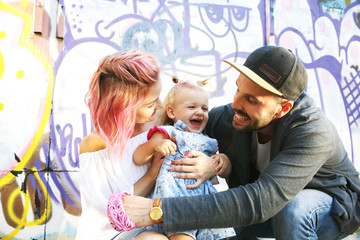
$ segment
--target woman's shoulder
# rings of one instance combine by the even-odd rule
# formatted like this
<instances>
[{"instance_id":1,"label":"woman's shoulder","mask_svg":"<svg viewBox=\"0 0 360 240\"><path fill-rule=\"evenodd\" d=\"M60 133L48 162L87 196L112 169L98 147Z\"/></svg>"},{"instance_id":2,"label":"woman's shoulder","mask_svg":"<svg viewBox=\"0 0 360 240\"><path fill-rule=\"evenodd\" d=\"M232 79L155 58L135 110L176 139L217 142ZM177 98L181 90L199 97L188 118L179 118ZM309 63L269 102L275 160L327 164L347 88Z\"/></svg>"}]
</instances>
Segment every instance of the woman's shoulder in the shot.
<instances>
[{"instance_id":1,"label":"woman's shoulder","mask_svg":"<svg viewBox=\"0 0 360 240\"><path fill-rule=\"evenodd\" d=\"M91 133L82 140L80 144L80 154L90 152L95 152L106 148L106 143L104 140L97 132L94 131Z\"/></svg>"}]
</instances>

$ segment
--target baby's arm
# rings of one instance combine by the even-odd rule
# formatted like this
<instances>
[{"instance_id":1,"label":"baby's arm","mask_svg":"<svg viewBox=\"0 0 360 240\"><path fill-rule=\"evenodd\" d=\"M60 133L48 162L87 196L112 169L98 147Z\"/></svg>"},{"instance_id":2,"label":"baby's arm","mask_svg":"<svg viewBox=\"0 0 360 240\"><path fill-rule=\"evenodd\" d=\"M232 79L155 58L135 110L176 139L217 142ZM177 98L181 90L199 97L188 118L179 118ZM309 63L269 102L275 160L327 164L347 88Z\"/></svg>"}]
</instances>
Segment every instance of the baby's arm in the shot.
<instances>
[{"instance_id":1,"label":"baby's arm","mask_svg":"<svg viewBox=\"0 0 360 240\"><path fill-rule=\"evenodd\" d=\"M220 154L216 154L211 157L213 158L216 166L215 169L216 174L221 177L224 178L226 178L230 176L232 166L230 161L228 157L225 154L221 153Z\"/></svg>"},{"instance_id":2,"label":"baby's arm","mask_svg":"<svg viewBox=\"0 0 360 240\"><path fill-rule=\"evenodd\" d=\"M164 132L159 131L155 131L157 132L154 132L150 139L146 142L138 147L135 151L133 157L133 161L138 165L142 165L151 161L156 151L157 152L163 157L171 153L176 150L176 144L169 139L167 139L167 137Z\"/></svg>"}]
</instances>

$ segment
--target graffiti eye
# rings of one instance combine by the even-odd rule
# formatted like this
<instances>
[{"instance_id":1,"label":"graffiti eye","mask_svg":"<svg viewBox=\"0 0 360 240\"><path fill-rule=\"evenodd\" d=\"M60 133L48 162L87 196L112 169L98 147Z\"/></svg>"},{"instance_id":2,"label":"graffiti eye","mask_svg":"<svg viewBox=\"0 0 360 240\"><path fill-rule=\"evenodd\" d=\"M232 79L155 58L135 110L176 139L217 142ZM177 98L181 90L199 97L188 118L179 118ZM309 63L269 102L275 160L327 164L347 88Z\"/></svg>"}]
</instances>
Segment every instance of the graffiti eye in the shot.
<instances>
[{"instance_id":1,"label":"graffiti eye","mask_svg":"<svg viewBox=\"0 0 360 240\"><path fill-rule=\"evenodd\" d=\"M356 12L358 13L354 13L354 17L355 18L354 21L355 19L354 23L355 22L357 26L358 27L360 28L360 12Z\"/></svg>"},{"instance_id":2,"label":"graffiti eye","mask_svg":"<svg viewBox=\"0 0 360 240\"><path fill-rule=\"evenodd\" d=\"M230 26L238 31L243 31L247 27L248 23L250 9L249 8L239 7L234 7L232 8L231 9L231 16L232 22L231 20L232 26Z\"/></svg>"},{"instance_id":3,"label":"graffiti eye","mask_svg":"<svg viewBox=\"0 0 360 240\"><path fill-rule=\"evenodd\" d=\"M236 31L240 32L245 30L248 25L250 8L238 6L231 6L209 5L199 7L199 12L203 23L209 32L213 35L218 37L222 37L227 35L229 31Z\"/></svg>"},{"instance_id":4,"label":"graffiti eye","mask_svg":"<svg viewBox=\"0 0 360 240\"><path fill-rule=\"evenodd\" d=\"M219 23L223 17L223 10L225 10L221 7L217 8L214 8L210 6L211 7L209 7L205 9L206 15L211 22L215 23Z\"/></svg>"}]
</instances>

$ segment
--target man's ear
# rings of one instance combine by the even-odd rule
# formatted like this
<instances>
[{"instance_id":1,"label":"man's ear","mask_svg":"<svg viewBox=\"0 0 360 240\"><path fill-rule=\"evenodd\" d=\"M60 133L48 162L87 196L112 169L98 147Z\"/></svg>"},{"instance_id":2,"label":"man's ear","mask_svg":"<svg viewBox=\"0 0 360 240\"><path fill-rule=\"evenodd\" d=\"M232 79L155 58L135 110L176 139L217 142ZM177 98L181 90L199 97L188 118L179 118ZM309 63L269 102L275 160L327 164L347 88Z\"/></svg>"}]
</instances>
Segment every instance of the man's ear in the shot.
<instances>
[{"instance_id":1,"label":"man's ear","mask_svg":"<svg viewBox=\"0 0 360 240\"><path fill-rule=\"evenodd\" d=\"M294 103L294 101L290 100L286 100L286 101L281 103L279 111L274 115L278 118L284 117L282 116L286 115L292 108Z\"/></svg>"},{"instance_id":2,"label":"man's ear","mask_svg":"<svg viewBox=\"0 0 360 240\"><path fill-rule=\"evenodd\" d=\"M174 109L170 106L169 105L166 109L167 116L171 119L174 119L175 117L174 113Z\"/></svg>"}]
</instances>

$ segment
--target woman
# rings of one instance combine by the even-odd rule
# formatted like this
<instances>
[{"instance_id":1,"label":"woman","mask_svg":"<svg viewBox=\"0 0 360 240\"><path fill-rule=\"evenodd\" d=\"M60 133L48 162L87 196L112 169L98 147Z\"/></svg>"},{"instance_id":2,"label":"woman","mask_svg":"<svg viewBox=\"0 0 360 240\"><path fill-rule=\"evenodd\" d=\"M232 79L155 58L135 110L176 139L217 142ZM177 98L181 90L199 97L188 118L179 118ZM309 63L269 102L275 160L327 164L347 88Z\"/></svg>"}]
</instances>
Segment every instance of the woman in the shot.
<instances>
[{"instance_id":1,"label":"woman","mask_svg":"<svg viewBox=\"0 0 360 240\"><path fill-rule=\"evenodd\" d=\"M104 240L109 239L130 238L138 230L120 234L113 229L108 220L106 209L109 196L113 193L122 190L140 196L148 196L152 190L161 165L161 158L155 158L152 164L137 166L133 163L132 155L137 146L147 141L145 132L148 128L146 124L154 120L156 111L162 107L159 97L162 88L159 78L159 68L156 60L153 56L136 51L115 53L102 59L96 72L93 74L85 100L90 112L95 131L83 139L80 146L80 187L82 211L76 238L77 240L92 239L99 239ZM163 235L154 232L154 239L168 239Z\"/></svg>"}]
</instances>

